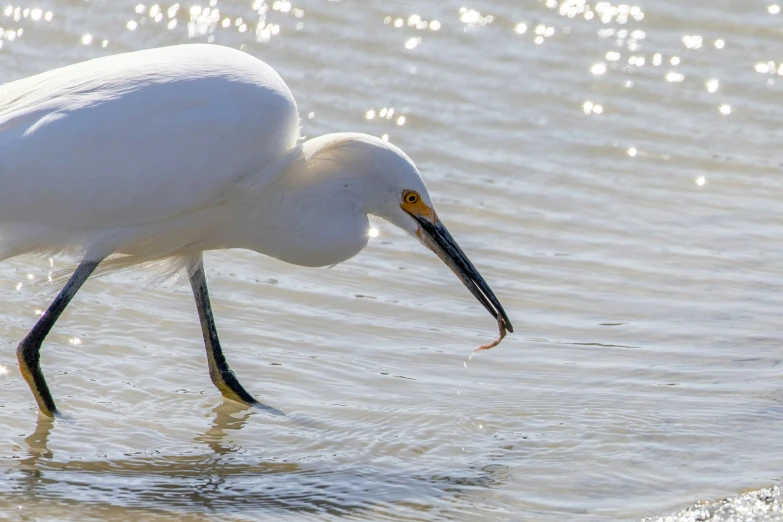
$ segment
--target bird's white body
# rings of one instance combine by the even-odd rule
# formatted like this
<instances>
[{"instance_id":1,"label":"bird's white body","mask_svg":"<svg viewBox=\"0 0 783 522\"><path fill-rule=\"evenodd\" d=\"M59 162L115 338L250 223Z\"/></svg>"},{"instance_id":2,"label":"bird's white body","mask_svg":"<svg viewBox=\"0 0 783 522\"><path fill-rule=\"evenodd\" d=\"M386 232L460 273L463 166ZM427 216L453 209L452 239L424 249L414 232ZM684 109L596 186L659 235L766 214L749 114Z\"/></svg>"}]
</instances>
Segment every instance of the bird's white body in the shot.
<instances>
[{"instance_id":1,"label":"bird's white body","mask_svg":"<svg viewBox=\"0 0 783 522\"><path fill-rule=\"evenodd\" d=\"M51 71L0 87L0 174L4 193L17 196L15 200L2 199L0 219L51 223L51 215L59 215L58 224L65 227L126 226L161 220L215 202L222 187L262 168L265 163L293 147L298 135L298 116L295 102L284 82L271 68L246 54L219 46L178 46L103 58ZM17 195L36 192L39 208L29 208Z\"/></svg>"},{"instance_id":2,"label":"bird's white body","mask_svg":"<svg viewBox=\"0 0 783 522\"><path fill-rule=\"evenodd\" d=\"M57 409L40 368L40 347L56 320L92 273L162 260L168 276L186 266L200 319L212 381L225 397L250 405L261 405L240 385L223 356L212 315L201 252L223 248L246 248L301 266L334 265L359 253L368 241L368 214L376 215L407 231L436 253L497 320L501 334L493 347L512 327L500 303L438 218L421 176L412 161L398 148L376 137L352 133L329 134L300 143L298 110L290 90L273 68L241 51L210 45L186 45L112 56L66 67L0 86L0 260L24 253L50 254L66 250L80 254L81 261L61 291L16 349L21 371L44 415L56 415Z\"/></svg>"},{"instance_id":3,"label":"bird's white body","mask_svg":"<svg viewBox=\"0 0 783 522\"><path fill-rule=\"evenodd\" d=\"M337 263L357 254L366 243L366 212L346 213L341 198L349 195L335 178L338 173L321 169L322 180L289 167L307 155L339 153L341 135L299 146L299 115L291 92L273 68L243 52L220 46L184 45L102 58L62 68L0 86L0 258L30 252L46 253L71 249L101 256L111 253L127 254L106 266L122 266L217 248L246 247L299 265L318 266ZM331 193L323 193L324 184L333 185ZM333 210L340 214L330 221L328 213Z\"/></svg>"}]
</instances>

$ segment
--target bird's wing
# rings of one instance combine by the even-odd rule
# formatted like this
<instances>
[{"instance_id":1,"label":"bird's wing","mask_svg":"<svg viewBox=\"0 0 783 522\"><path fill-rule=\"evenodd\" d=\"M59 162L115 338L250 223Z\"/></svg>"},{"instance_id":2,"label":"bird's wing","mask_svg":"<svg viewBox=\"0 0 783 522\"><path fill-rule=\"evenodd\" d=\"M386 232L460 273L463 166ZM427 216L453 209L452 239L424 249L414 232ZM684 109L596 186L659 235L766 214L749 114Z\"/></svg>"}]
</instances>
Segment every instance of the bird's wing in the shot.
<instances>
[{"instance_id":1,"label":"bird's wing","mask_svg":"<svg viewBox=\"0 0 783 522\"><path fill-rule=\"evenodd\" d=\"M216 203L238 179L260 173L265 165L293 147L298 137L298 115L293 98L282 80L269 66L241 52L216 46L189 45L108 57L79 64L0 86L0 223L30 223L69 229L91 229L131 226L153 222Z\"/></svg>"}]
</instances>

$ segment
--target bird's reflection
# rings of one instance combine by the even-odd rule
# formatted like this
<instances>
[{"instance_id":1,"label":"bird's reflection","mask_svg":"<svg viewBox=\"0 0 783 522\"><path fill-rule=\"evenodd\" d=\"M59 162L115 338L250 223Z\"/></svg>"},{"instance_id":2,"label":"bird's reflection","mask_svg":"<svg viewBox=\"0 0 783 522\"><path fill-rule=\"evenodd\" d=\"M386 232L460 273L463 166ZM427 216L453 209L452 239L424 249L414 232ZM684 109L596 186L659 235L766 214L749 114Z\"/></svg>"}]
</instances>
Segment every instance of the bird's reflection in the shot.
<instances>
[{"instance_id":1,"label":"bird's reflection","mask_svg":"<svg viewBox=\"0 0 783 522\"><path fill-rule=\"evenodd\" d=\"M48 446L48 442L55 420L49 417L39 414L34 432L27 436L24 441L27 446L27 458L20 460L21 468L35 469L39 460L44 459L50 459L54 456Z\"/></svg>"},{"instance_id":2,"label":"bird's reflection","mask_svg":"<svg viewBox=\"0 0 783 522\"><path fill-rule=\"evenodd\" d=\"M129 509L142 508L175 512L206 509L234 514L239 510L277 510L281 512L344 515L348 512L356 515L400 503L416 509L409 501L411 493L424 497L461 499L463 490L495 487L499 466L492 466L479 471L426 473L418 468L396 471L374 466L349 467L292 462L286 458L258 459L251 455L244 457L243 447L230 437L246 426L250 418L256 416L251 425L267 416L261 410L226 401L213 409L214 417L208 429L193 439L200 446L210 448L202 453L127 455L121 458L72 459L66 454L59 458L47 446L55 423L62 424L63 420L39 417L34 432L25 438L26 452L20 460L14 488L20 499L47 498L83 498L103 499L107 506L119 502ZM299 419L286 416L286 422L307 430L322 423L307 418Z\"/></svg>"},{"instance_id":3,"label":"bird's reflection","mask_svg":"<svg viewBox=\"0 0 783 522\"><path fill-rule=\"evenodd\" d=\"M39 414L34 432L25 438L24 441L27 446L26 457L21 459L19 468L21 472L20 486L25 495L34 496L41 486L42 468L42 463L51 460L53 456L51 451L48 447L48 440L55 420Z\"/></svg>"},{"instance_id":4,"label":"bird's reflection","mask_svg":"<svg viewBox=\"0 0 783 522\"><path fill-rule=\"evenodd\" d=\"M216 414L209 429L204 433L198 436L193 441L206 444L217 455L225 455L237 451L237 446L233 444L228 444L225 442L228 432L241 430L246 424L248 419L257 411L252 408L247 406L233 401L222 401L224 402L211 410Z\"/></svg>"}]
</instances>

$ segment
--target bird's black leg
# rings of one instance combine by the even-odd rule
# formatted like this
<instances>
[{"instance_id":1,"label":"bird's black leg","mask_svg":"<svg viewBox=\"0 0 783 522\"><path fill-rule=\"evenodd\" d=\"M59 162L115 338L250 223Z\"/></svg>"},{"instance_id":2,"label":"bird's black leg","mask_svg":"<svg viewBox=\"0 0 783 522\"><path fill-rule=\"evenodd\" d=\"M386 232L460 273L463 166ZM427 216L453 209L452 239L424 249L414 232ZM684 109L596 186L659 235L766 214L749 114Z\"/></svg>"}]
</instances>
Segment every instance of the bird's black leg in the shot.
<instances>
[{"instance_id":1,"label":"bird's black leg","mask_svg":"<svg viewBox=\"0 0 783 522\"><path fill-rule=\"evenodd\" d=\"M40 350L42 343L61 314L83 284L97 267L101 260L94 261L82 261L72 276L46 311L17 347L17 356L21 373L32 391L41 413L52 418L57 412L55 404L40 368Z\"/></svg>"},{"instance_id":2,"label":"bird's black leg","mask_svg":"<svg viewBox=\"0 0 783 522\"><path fill-rule=\"evenodd\" d=\"M190 280L201 324L208 360L210 378L214 384L225 398L269 411L270 413L282 414L282 412L263 404L258 401L244 389L227 363L220 344L211 308L203 265L203 260L200 255L188 268Z\"/></svg>"}]
</instances>

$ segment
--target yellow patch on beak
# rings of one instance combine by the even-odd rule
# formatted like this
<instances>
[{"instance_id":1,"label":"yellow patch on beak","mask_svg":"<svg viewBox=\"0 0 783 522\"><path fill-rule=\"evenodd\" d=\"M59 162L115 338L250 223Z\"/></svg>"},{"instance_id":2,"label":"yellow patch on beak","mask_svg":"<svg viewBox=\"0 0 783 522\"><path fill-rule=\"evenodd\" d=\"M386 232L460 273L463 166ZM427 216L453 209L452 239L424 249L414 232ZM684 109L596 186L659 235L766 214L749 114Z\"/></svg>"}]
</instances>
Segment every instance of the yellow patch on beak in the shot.
<instances>
[{"instance_id":1,"label":"yellow patch on beak","mask_svg":"<svg viewBox=\"0 0 783 522\"><path fill-rule=\"evenodd\" d=\"M400 206L404 210L415 217L425 218L433 224L437 223L438 219L437 215L433 209L427 205L419 198L415 203L410 203L403 201Z\"/></svg>"}]
</instances>

